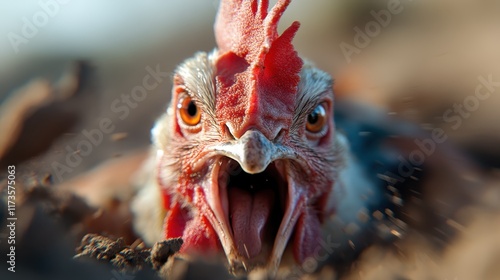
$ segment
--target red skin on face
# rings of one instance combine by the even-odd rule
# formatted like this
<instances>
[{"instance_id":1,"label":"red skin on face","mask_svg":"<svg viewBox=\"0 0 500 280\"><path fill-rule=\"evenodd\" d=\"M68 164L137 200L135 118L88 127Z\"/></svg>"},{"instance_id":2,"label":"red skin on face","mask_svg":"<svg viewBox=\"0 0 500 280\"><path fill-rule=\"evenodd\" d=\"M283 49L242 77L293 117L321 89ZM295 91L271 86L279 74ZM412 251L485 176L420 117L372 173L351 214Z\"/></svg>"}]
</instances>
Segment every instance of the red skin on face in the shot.
<instances>
[{"instance_id":1,"label":"red skin on face","mask_svg":"<svg viewBox=\"0 0 500 280\"><path fill-rule=\"evenodd\" d=\"M178 201L173 201L172 205L168 208L169 210L164 222L164 227L165 239L183 237L183 244L180 253L188 253L191 251L209 253L216 253L222 251L218 237L211 224L205 215L209 214L211 211L203 200L204 195L201 188L197 188L196 191L199 198L196 202L197 215L192 215L196 213L190 213L180 205ZM168 195L166 195L167 199L170 200Z\"/></svg>"}]
</instances>

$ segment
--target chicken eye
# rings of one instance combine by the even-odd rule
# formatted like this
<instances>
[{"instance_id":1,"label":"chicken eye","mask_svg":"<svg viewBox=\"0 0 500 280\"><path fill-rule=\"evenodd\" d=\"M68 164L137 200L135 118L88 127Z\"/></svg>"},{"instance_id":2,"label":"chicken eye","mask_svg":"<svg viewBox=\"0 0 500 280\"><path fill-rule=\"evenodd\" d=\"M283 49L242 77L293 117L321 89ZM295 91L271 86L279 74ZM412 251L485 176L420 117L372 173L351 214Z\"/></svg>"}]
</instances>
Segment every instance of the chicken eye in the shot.
<instances>
[{"instance_id":1,"label":"chicken eye","mask_svg":"<svg viewBox=\"0 0 500 280\"><path fill-rule=\"evenodd\" d=\"M319 104L307 117L307 121L306 126L307 131L308 131L312 133L317 133L322 132L327 122L326 110L323 104Z\"/></svg>"},{"instance_id":2,"label":"chicken eye","mask_svg":"<svg viewBox=\"0 0 500 280\"><path fill-rule=\"evenodd\" d=\"M178 108L180 117L185 124L189 126L194 126L198 124L200 122L201 118L201 113L198 107L191 97L188 96L184 96L180 101L178 105Z\"/></svg>"}]
</instances>

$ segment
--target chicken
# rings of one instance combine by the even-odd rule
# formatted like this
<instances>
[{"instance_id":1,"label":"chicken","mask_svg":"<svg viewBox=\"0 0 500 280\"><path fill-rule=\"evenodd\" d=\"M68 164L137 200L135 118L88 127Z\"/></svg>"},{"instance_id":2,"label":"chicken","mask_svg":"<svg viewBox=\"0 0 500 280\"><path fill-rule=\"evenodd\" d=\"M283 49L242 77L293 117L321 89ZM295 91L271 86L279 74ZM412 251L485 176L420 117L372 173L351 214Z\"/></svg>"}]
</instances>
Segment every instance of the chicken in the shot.
<instances>
[{"instance_id":1,"label":"chicken","mask_svg":"<svg viewBox=\"0 0 500 280\"><path fill-rule=\"evenodd\" d=\"M318 248L324 248L325 240L340 253L331 255L329 259L356 255L378 236L374 231L384 222L362 224L359 220L360 211L368 215L379 209L383 212L396 210L415 188L409 188L388 197L384 188L387 184L401 186L398 181L370 164L384 162L380 155L355 141L350 144L345 135L337 130L334 120L334 95L331 76L299 57L291 42L300 25L296 21L279 36L276 25L291 0L279 0L268 13L268 1L222 0L220 5L215 27L217 48L210 53L200 52L183 62L174 73L171 103L152 131L154 145L151 159L144 169L155 170L134 201L135 228L149 244L162 239L181 237L184 241L179 254L187 258L199 256L224 256L231 272L235 274L245 273L259 267L266 268L273 276L284 261L300 266L310 259L318 259ZM394 216L387 231L392 239L405 228L405 223ZM356 225L358 234L348 237L344 230L346 225ZM387 170L398 170L398 164L389 160ZM356 162L363 157L369 167L364 168ZM353 240L358 249L345 249L345 244L352 244ZM412 134L414 130L403 128L399 134ZM367 138L376 142L381 140L373 135ZM415 180L407 179L405 185L414 184ZM343 116L339 116L339 123L345 122ZM346 136L353 132L344 130ZM357 149L358 157L351 151Z\"/></svg>"}]
</instances>

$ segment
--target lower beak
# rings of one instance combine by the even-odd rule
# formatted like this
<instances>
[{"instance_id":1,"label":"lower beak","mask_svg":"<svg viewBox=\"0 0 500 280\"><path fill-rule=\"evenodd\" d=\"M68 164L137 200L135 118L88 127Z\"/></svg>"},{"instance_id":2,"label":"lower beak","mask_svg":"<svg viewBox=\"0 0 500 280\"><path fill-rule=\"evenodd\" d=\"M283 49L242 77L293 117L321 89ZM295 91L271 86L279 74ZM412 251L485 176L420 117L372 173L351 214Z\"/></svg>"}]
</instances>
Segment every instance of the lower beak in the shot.
<instances>
[{"instance_id":1,"label":"lower beak","mask_svg":"<svg viewBox=\"0 0 500 280\"><path fill-rule=\"evenodd\" d=\"M305 210L306 202L306 197L302 190L302 193L299 188L290 181L289 180L288 189L288 201L286 204L286 208L285 213L276 236L268 267L270 276L271 278L275 278L278 269L284 252L299 218Z\"/></svg>"}]
</instances>

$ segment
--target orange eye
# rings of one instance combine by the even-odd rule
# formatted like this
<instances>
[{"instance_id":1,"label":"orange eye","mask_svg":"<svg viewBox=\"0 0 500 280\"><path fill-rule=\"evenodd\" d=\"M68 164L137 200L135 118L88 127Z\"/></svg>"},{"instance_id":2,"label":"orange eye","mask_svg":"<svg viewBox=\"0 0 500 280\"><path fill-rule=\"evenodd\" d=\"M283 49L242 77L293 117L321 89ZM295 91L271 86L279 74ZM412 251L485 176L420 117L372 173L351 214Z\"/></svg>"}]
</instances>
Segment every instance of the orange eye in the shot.
<instances>
[{"instance_id":1,"label":"orange eye","mask_svg":"<svg viewBox=\"0 0 500 280\"><path fill-rule=\"evenodd\" d=\"M306 127L307 131L308 131L312 133L318 133L322 132L324 128L327 123L327 119L326 108L325 110L324 104L320 104L307 116L307 120Z\"/></svg>"},{"instance_id":2,"label":"orange eye","mask_svg":"<svg viewBox=\"0 0 500 280\"><path fill-rule=\"evenodd\" d=\"M185 124L189 126L194 126L200 123L201 117L201 112L197 105L196 104L192 99L192 98L187 95L185 97L181 98L179 102L177 107L178 107L180 117Z\"/></svg>"}]
</instances>

